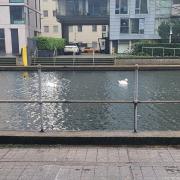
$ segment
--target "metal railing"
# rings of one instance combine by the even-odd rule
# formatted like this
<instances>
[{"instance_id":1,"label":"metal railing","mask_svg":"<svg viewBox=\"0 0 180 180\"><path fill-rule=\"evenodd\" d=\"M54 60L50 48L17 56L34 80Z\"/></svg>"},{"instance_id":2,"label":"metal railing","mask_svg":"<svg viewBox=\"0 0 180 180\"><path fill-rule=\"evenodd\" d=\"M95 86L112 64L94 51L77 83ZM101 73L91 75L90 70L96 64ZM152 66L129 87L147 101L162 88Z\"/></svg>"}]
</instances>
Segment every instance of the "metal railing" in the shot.
<instances>
[{"instance_id":1,"label":"metal railing","mask_svg":"<svg viewBox=\"0 0 180 180\"><path fill-rule=\"evenodd\" d=\"M35 65L37 57L38 57L38 49L36 47L33 54L34 61L34 65Z\"/></svg>"},{"instance_id":2,"label":"metal railing","mask_svg":"<svg viewBox=\"0 0 180 180\"><path fill-rule=\"evenodd\" d=\"M135 65L134 67L135 71L135 75L134 92L134 99L132 100L46 100L42 99L42 78L41 80L42 66L40 65L37 66L38 74L38 99L36 100L0 100L0 104L5 103L11 103L9 104L18 103L31 103L29 104L35 103L39 104L40 121L40 125L41 127L40 132L44 132L43 121L43 104L48 103L52 103L71 104L133 104L134 106L134 123L133 132L136 133L137 133L138 129L138 105L141 104L180 104L180 100L168 100L170 101L162 100L147 100L145 101L139 100L138 96L139 94L139 65Z\"/></svg>"},{"instance_id":3,"label":"metal railing","mask_svg":"<svg viewBox=\"0 0 180 180\"><path fill-rule=\"evenodd\" d=\"M147 49L146 50L150 49L151 51L151 56L154 57L154 52L157 48L158 49L162 50L162 57L165 57L167 53L165 52L168 50L172 51L171 54L173 53L174 54L169 57L173 57L171 56L176 57L177 57L176 50L179 50L180 52L180 48L174 48L160 47L142 47L142 53L146 52L143 50ZM180 54L178 55L179 57L180 55ZM168 58L168 55L167 56Z\"/></svg>"}]
</instances>

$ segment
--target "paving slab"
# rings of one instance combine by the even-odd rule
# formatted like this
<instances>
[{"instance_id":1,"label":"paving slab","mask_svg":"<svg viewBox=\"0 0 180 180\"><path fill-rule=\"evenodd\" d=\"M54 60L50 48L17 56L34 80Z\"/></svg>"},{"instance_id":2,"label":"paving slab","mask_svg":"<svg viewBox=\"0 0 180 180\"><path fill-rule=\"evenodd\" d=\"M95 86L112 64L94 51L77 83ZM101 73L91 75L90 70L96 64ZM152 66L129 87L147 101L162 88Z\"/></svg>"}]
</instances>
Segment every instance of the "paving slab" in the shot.
<instances>
[{"instance_id":1,"label":"paving slab","mask_svg":"<svg viewBox=\"0 0 180 180\"><path fill-rule=\"evenodd\" d=\"M0 145L0 180L8 180L6 179L15 180L180 180L180 162L175 161L177 154L180 154L180 150L179 146L140 146L136 147L132 146L70 146L66 145L46 146L42 146L38 145L34 146L30 145L26 146L8 145ZM126 157L122 159L122 154ZM147 154L151 154L148 159ZM163 157L167 155L168 158ZM91 155L92 157L90 162Z\"/></svg>"}]
</instances>

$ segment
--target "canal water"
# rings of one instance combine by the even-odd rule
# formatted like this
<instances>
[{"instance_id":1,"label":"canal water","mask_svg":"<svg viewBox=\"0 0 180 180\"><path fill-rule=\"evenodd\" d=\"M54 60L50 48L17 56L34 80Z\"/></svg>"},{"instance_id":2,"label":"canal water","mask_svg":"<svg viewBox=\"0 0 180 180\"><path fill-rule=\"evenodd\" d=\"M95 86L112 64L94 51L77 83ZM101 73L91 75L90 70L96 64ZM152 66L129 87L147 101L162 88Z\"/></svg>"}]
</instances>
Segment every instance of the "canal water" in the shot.
<instances>
[{"instance_id":1,"label":"canal water","mask_svg":"<svg viewBox=\"0 0 180 180\"><path fill-rule=\"evenodd\" d=\"M134 71L116 71L72 72L56 71L58 72L42 72L42 93L43 99L50 100L132 100L134 95ZM74 130L78 131L89 130L133 130L133 104L43 104L43 117L45 130ZM139 100L180 100L180 71L144 71L139 73ZM142 131L147 130L180 130L180 105L176 104L138 104L138 129ZM0 100L34 100L38 99L38 74L35 72L0 72ZM0 130L40 130L39 105L37 104L0 104ZM119 81L127 79L128 79L128 85L120 84Z\"/></svg>"}]
</instances>

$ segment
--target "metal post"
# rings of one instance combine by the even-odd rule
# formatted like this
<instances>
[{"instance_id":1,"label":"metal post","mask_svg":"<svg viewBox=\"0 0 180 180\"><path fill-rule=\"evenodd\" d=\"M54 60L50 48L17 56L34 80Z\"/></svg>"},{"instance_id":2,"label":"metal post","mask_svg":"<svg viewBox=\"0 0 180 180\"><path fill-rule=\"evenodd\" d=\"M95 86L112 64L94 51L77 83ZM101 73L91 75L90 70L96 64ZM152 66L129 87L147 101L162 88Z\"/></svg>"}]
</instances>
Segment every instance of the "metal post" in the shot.
<instances>
[{"instance_id":1,"label":"metal post","mask_svg":"<svg viewBox=\"0 0 180 180\"><path fill-rule=\"evenodd\" d=\"M152 48L152 58L154 55L154 48Z\"/></svg>"},{"instance_id":2,"label":"metal post","mask_svg":"<svg viewBox=\"0 0 180 180\"><path fill-rule=\"evenodd\" d=\"M75 63L75 50L73 50L73 67Z\"/></svg>"},{"instance_id":3,"label":"metal post","mask_svg":"<svg viewBox=\"0 0 180 180\"><path fill-rule=\"evenodd\" d=\"M42 83L41 78L41 66L39 63L38 68L38 78L39 76L38 81L39 87L38 85L39 89L38 87L39 95L39 100L40 114L40 118L41 128L40 132L44 132L43 125L43 120L42 105L43 105L42 102L42 97L41 86L42 88L41 81Z\"/></svg>"},{"instance_id":4,"label":"metal post","mask_svg":"<svg viewBox=\"0 0 180 180\"><path fill-rule=\"evenodd\" d=\"M93 66L95 63L94 61L95 59L94 60L95 56L94 58L95 53L93 48Z\"/></svg>"},{"instance_id":5,"label":"metal post","mask_svg":"<svg viewBox=\"0 0 180 180\"><path fill-rule=\"evenodd\" d=\"M176 55L176 49L174 47L174 58Z\"/></svg>"},{"instance_id":6,"label":"metal post","mask_svg":"<svg viewBox=\"0 0 180 180\"><path fill-rule=\"evenodd\" d=\"M163 46L163 58L165 55L165 48Z\"/></svg>"},{"instance_id":7,"label":"metal post","mask_svg":"<svg viewBox=\"0 0 180 180\"><path fill-rule=\"evenodd\" d=\"M138 118L137 120L138 116L138 107L137 109L138 103L138 87L139 75L138 70L139 72L139 66L137 63L135 66L135 81L134 96L134 133L137 133L137 124Z\"/></svg>"},{"instance_id":8,"label":"metal post","mask_svg":"<svg viewBox=\"0 0 180 180\"><path fill-rule=\"evenodd\" d=\"M170 27L169 38L169 42L171 45L172 41L172 34L173 34L172 30L173 26L172 28L172 23L170 23Z\"/></svg>"}]
</instances>

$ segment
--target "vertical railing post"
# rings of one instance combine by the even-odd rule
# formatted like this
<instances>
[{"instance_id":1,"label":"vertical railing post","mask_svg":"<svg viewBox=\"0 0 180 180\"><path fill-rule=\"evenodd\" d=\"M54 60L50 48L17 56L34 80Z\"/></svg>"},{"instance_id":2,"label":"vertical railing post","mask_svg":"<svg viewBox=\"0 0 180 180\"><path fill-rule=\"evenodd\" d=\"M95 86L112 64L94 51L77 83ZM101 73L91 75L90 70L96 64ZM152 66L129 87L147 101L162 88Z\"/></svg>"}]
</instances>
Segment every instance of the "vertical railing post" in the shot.
<instances>
[{"instance_id":1,"label":"vertical railing post","mask_svg":"<svg viewBox=\"0 0 180 180\"><path fill-rule=\"evenodd\" d=\"M93 49L93 66L95 64L94 59L95 61L95 56L94 58L95 54L94 47Z\"/></svg>"},{"instance_id":2,"label":"vertical railing post","mask_svg":"<svg viewBox=\"0 0 180 180\"><path fill-rule=\"evenodd\" d=\"M38 68L38 89L39 95L39 99L38 103L39 101L40 115L40 121L41 127L40 132L44 132L43 123L43 118L42 105L43 105L42 102L42 86L41 81L42 83L41 76L41 66L39 63Z\"/></svg>"},{"instance_id":3,"label":"vertical railing post","mask_svg":"<svg viewBox=\"0 0 180 180\"><path fill-rule=\"evenodd\" d=\"M75 50L73 50L73 67L75 64Z\"/></svg>"},{"instance_id":4,"label":"vertical railing post","mask_svg":"<svg viewBox=\"0 0 180 180\"><path fill-rule=\"evenodd\" d=\"M138 116L138 90L139 86L138 88L139 81L138 83L139 79L139 66L137 63L135 66L135 77L134 92L134 133L137 133L138 125L137 126Z\"/></svg>"},{"instance_id":5,"label":"vertical railing post","mask_svg":"<svg viewBox=\"0 0 180 180\"><path fill-rule=\"evenodd\" d=\"M165 48L163 46L163 58L165 55Z\"/></svg>"}]
</instances>

